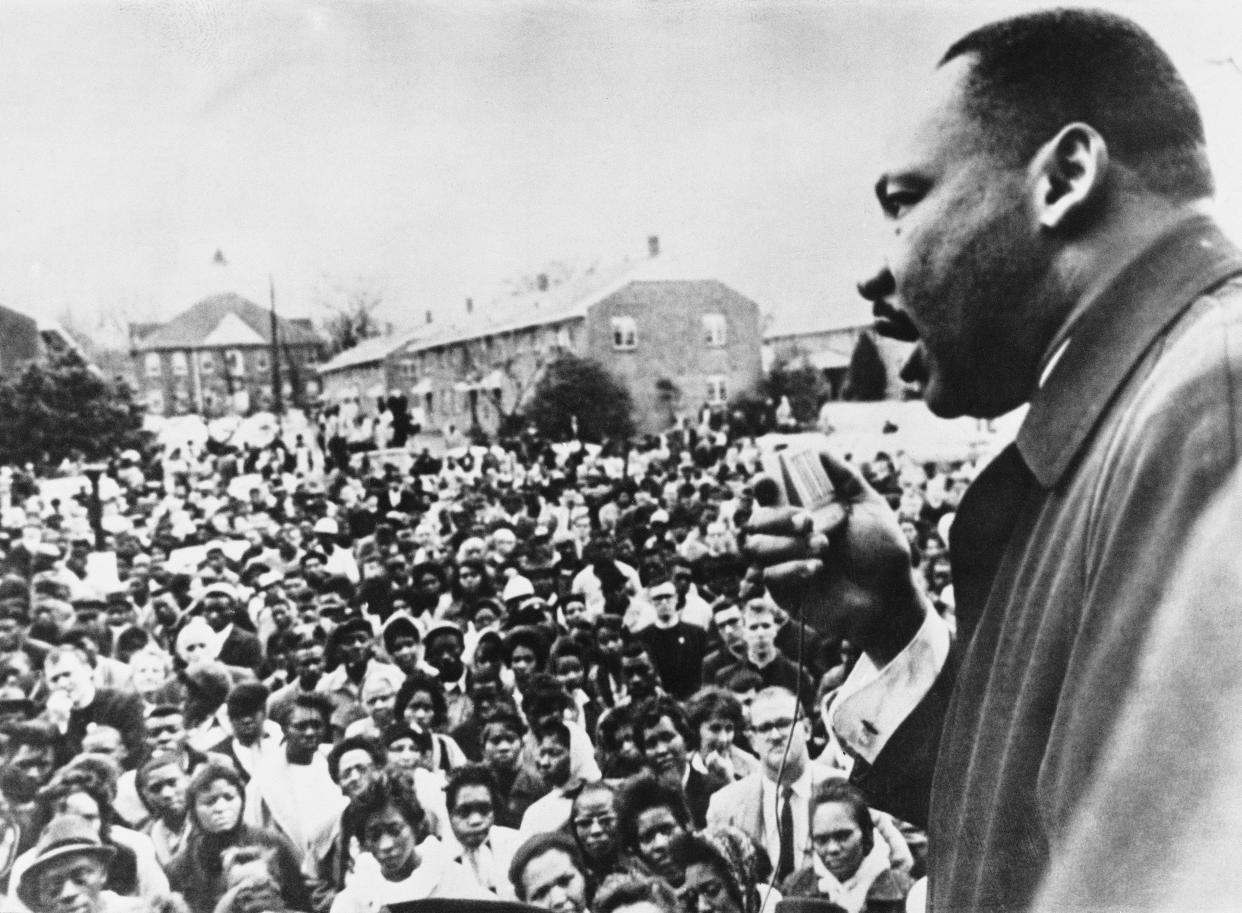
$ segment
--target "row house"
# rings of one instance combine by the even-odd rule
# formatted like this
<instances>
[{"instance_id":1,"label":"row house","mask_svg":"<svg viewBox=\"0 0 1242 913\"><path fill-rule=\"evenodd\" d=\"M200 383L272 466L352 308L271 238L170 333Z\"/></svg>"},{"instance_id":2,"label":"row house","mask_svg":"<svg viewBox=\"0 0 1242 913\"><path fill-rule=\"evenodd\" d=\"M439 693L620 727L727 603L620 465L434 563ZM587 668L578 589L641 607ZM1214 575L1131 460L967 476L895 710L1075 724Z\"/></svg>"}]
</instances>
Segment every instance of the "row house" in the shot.
<instances>
[{"instance_id":1,"label":"row house","mask_svg":"<svg viewBox=\"0 0 1242 913\"><path fill-rule=\"evenodd\" d=\"M658 240L652 237L646 258L568 272L563 278L541 273L525 289L500 297L481 309L468 299L456 322L432 324L430 313L420 330L373 346L360 356L348 351L320 368L326 399L353 398L363 410L372 409L381 391L404 393L421 425L435 429L480 427L494 433L505 416L518 411L535 388L545 367L565 352L598 361L631 390L638 429L649 433L666 428L677 414L724 407L729 397L757 381L761 368L761 331L758 305L717 280L682 276L677 265L660 259Z\"/></svg>"}]
</instances>

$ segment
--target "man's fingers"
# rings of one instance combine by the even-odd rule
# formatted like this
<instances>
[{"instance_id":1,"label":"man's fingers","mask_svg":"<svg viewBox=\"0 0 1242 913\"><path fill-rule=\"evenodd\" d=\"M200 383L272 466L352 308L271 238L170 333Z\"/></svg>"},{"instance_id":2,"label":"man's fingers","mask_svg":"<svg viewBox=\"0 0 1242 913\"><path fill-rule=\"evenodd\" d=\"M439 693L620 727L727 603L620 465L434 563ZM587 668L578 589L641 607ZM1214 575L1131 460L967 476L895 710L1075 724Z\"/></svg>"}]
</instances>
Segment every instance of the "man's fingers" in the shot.
<instances>
[{"instance_id":1,"label":"man's fingers","mask_svg":"<svg viewBox=\"0 0 1242 913\"><path fill-rule=\"evenodd\" d=\"M827 536L819 534L804 536L776 536L757 534L749 534L746 539L745 551L751 561L766 568L788 562L797 561L820 557L828 544Z\"/></svg>"},{"instance_id":2,"label":"man's fingers","mask_svg":"<svg viewBox=\"0 0 1242 913\"><path fill-rule=\"evenodd\" d=\"M746 527L748 536L756 534L784 536L801 536L809 532L813 526L812 518L804 509L791 507L759 507L754 510Z\"/></svg>"},{"instance_id":3,"label":"man's fingers","mask_svg":"<svg viewBox=\"0 0 1242 913\"><path fill-rule=\"evenodd\" d=\"M766 568L763 575L763 581L772 597L779 604L795 615L800 612L799 603L805 592L807 585L822 571L823 565L821 561L813 559L791 561Z\"/></svg>"},{"instance_id":4,"label":"man's fingers","mask_svg":"<svg viewBox=\"0 0 1242 913\"><path fill-rule=\"evenodd\" d=\"M857 500L870 490L859 469L829 451L821 450L819 454L821 463L838 496L847 500Z\"/></svg>"}]
</instances>

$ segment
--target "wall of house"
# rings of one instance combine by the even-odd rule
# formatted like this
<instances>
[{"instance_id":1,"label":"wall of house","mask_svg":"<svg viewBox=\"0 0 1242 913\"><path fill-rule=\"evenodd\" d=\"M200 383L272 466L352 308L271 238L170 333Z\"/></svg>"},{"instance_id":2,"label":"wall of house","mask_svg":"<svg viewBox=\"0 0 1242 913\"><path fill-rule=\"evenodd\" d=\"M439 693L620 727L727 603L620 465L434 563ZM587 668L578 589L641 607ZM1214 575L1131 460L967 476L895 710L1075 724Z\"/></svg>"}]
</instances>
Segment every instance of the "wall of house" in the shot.
<instances>
[{"instance_id":1,"label":"wall of house","mask_svg":"<svg viewBox=\"0 0 1242 913\"><path fill-rule=\"evenodd\" d=\"M271 351L266 346L135 352L134 363L140 390L149 410L158 414L173 415L199 412L199 403L205 415L221 415L236 411L255 411L271 409ZM307 395L318 391L318 382L312 369L317 354L314 346L291 346L281 352L281 376L285 406L298 405Z\"/></svg>"},{"instance_id":2,"label":"wall of house","mask_svg":"<svg viewBox=\"0 0 1242 913\"><path fill-rule=\"evenodd\" d=\"M459 430L469 429L474 419L471 410L471 392L458 387L488 381L490 386L477 395L476 409L479 425L491 435L498 429L501 416L494 403L491 381L498 380L501 410L511 412L531 388L543 365L562 351L578 351L584 341L582 318L569 318L555 323L482 336L438 346L412 345L391 354L386 362L391 387L409 392L413 388L431 388L428 394L410 395L411 408L421 408L426 428L441 430L452 424Z\"/></svg>"},{"instance_id":3,"label":"wall of house","mask_svg":"<svg viewBox=\"0 0 1242 913\"><path fill-rule=\"evenodd\" d=\"M586 320L586 354L597 360L629 387L635 406L636 419L640 432L657 432L668 427L671 414L694 415L706 405L723 406L732 395L756 382L761 372L761 335L759 306L718 281L682 281L633 282L591 307ZM662 399L656 383L661 379L671 380L680 395L674 403ZM623 338L632 325L634 339Z\"/></svg>"}]
</instances>

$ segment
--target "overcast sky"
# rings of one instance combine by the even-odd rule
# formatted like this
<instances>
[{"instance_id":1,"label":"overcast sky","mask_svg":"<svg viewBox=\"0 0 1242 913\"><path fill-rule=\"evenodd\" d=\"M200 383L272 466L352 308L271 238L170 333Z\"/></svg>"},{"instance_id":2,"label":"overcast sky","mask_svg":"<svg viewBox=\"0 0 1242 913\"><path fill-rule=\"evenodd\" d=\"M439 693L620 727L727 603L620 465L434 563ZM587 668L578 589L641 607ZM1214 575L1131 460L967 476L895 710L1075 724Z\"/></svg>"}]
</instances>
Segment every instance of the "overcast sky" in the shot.
<instances>
[{"instance_id":1,"label":"overcast sky","mask_svg":"<svg viewBox=\"0 0 1242 913\"><path fill-rule=\"evenodd\" d=\"M0 302L43 315L169 317L212 291L236 290L265 305L271 273L283 314L307 315L334 286L361 284L384 294L384 318L403 327L430 309L445 320L461 310L461 302L556 260L609 260L641 252L650 233L690 272L718 276L752 297L782 325L837 323L867 314L851 293L855 279L870 268L879 221L870 193L890 111L958 34L991 18L1045 4L1022 2L915 3L843 0L815 3L556 3L74 2L35 1L0 5L0 280ZM1226 225L1242 236L1242 16L1235 2L1105 2L1151 28L1183 68L1205 108ZM219 248L231 265L210 265Z\"/></svg>"}]
</instances>

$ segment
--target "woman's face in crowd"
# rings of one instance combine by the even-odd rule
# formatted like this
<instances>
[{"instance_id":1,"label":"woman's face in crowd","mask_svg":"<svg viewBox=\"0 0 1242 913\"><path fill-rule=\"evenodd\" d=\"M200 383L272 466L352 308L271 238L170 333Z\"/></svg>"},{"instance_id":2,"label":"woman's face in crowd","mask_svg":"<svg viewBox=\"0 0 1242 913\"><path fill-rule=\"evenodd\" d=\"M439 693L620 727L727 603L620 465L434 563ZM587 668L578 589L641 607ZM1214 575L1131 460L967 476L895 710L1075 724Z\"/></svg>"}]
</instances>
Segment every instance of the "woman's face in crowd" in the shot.
<instances>
[{"instance_id":1,"label":"woman's face in crowd","mask_svg":"<svg viewBox=\"0 0 1242 913\"><path fill-rule=\"evenodd\" d=\"M212 782L196 797L194 807L196 819L205 832L214 834L226 832L235 828L240 822L243 804L241 795L230 781L220 779Z\"/></svg>"},{"instance_id":2,"label":"woman's face in crowd","mask_svg":"<svg viewBox=\"0 0 1242 913\"><path fill-rule=\"evenodd\" d=\"M572 822L577 838L584 851L593 862L605 862L613 857L617 850L617 821L615 795L607 790L587 790L580 794L573 807Z\"/></svg>"},{"instance_id":3,"label":"woman's face in crowd","mask_svg":"<svg viewBox=\"0 0 1242 913\"><path fill-rule=\"evenodd\" d=\"M458 576L459 585L462 590L467 593L477 593L481 586L483 578L481 573L478 568L471 566L465 566L460 568Z\"/></svg>"},{"instance_id":4,"label":"woman's face in crowd","mask_svg":"<svg viewBox=\"0 0 1242 913\"><path fill-rule=\"evenodd\" d=\"M553 672L557 679L569 694L582 687L584 679L584 671L581 659L575 655L560 656L555 660Z\"/></svg>"},{"instance_id":5,"label":"woman's face in crowd","mask_svg":"<svg viewBox=\"0 0 1242 913\"><path fill-rule=\"evenodd\" d=\"M565 625L573 625L574 621L586 614L586 604L579 599L572 599L565 603Z\"/></svg>"},{"instance_id":6,"label":"woman's face in crowd","mask_svg":"<svg viewBox=\"0 0 1242 913\"><path fill-rule=\"evenodd\" d=\"M521 748L521 736L509 728L499 725L486 726L483 734L482 749L483 760L489 767L510 770L516 766Z\"/></svg>"},{"instance_id":7,"label":"woman's face in crowd","mask_svg":"<svg viewBox=\"0 0 1242 913\"><path fill-rule=\"evenodd\" d=\"M418 691L411 696L404 712L404 718L407 724L414 728L424 731L431 731L435 715L435 704L431 695L426 692Z\"/></svg>"},{"instance_id":8,"label":"woman's face in crowd","mask_svg":"<svg viewBox=\"0 0 1242 913\"><path fill-rule=\"evenodd\" d=\"M636 818L637 854L653 869L665 878L675 878L677 874L669 852L669 845L673 837L680 833L684 833L684 829L671 810L665 806L658 806L642 810Z\"/></svg>"},{"instance_id":9,"label":"woman's face in crowd","mask_svg":"<svg viewBox=\"0 0 1242 913\"><path fill-rule=\"evenodd\" d=\"M150 694L162 686L166 678L166 662L164 657L143 651L139 651L131 657L129 665L135 688L140 694Z\"/></svg>"},{"instance_id":10,"label":"woman's face in crowd","mask_svg":"<svg viewBox=\"0 0 1242 913\"><path fill-rule=\"evenodd\" d=\"M700 724L699 731L699 743L704 753L716 752L721 753L727 753L732 747L735 735L735 727L733 722L723 718L715 717L707 720Z\"/></svg>"},{"instance_id":11,"label":"woman's face in crowd","mask_svg":"<svg viewBox=\"0 0 1242 913\"><path fill-rule=\"evenodd\" d=\"M515 679L519 687L523 686L536 671L538 663L536 653L530 648L522 644L514 648L511 661L511 668Z\"/></svg>"},{"instance_id":12,"label":"woman's face in crowd","mask_svg":"<svg viewBox=\"0 0 1242 913\"><path fill-rule=\"evenodd\" d=\"M391 769L399 771L411 771L421 766L427 767L423 754L416 746L412 738L398 738L388 745L388 764Z\"/></svg>"},{"instance_id":13,"label":"woman's face in crowd","mask_svg":"<svg viewBox=\"0 0 1242 913\"><path fill-rule=\"evenodd\" d=\"M379 865L384 878L391 881L401 881L412 873L417 863L416 850L416 835L413 828L397 809L386 806L368 818L363 829L362 842L363 849L371 854Z\"/></svg>"},{"instance_id":14,"label":"woman's face in crowd","mask_svg":"<svg viewBox=\"0 0 1242 913\"><path fill-rule=\"evenodd\" d=\"M814 810L811 825L811 833L814 850L827 869L839 880L849 879L857 872L865 855L862 832L848 805L840 802L828 802L820 805Z\"/></svg>"},{"instance_id":15,"label":"woman's face in crowd","mask_svg":"<svg viewBox=\"0 0 1242 913\"><path fill-rule=\"evenodd\" d=\"M683 884L678 894L686 910L698 913L742 913L741 908L727 890L725 880L715 866L705 863L695 863L687 866Z\"/></svg>"}]
</instances>

